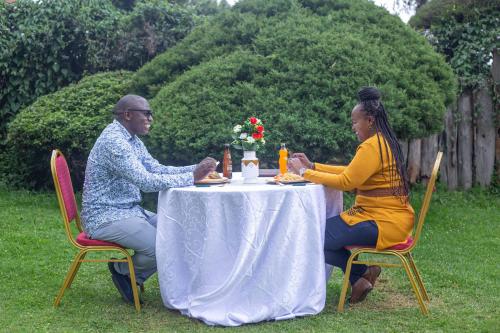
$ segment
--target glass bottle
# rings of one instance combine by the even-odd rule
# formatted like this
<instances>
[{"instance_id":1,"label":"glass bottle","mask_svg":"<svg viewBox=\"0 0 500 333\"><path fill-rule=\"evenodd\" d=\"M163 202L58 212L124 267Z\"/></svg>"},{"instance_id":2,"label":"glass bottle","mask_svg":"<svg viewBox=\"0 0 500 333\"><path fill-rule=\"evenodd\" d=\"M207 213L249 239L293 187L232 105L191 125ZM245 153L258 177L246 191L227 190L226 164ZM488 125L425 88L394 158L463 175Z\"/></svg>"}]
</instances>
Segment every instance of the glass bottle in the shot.
<instances>
[{"instance_id":1,"label":"glass bottle","mask_svg":"<svg viewBox=\"0 0 500 333\"><path fill-rule=\"evenodd\" d=\"M285 143L281 143L281 145L279 153L279 168L280 174L285 174L287 171L288 153Z\"/></svg>"},{"instance_id":2,"label":"glass bottle","mask_svg":"<svg viewBox=\"0 0 500 333\"><path fill-rule=\"evenodd\" d=\"M230 146L229 144L225 144L224 147L223 166L223 177L230 179L232 178L232 163L231 159Z\"/></svg>"}]
</instances>

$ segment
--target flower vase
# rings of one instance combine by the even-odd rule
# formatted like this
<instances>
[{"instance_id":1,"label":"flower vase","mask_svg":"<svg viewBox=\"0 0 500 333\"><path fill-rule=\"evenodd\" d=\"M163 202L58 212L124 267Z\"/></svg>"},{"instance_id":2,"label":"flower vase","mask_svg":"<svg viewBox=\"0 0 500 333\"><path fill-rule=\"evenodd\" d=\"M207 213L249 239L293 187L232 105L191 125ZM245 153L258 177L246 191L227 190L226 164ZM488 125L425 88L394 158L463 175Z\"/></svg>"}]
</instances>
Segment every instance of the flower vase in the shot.
<instances>
[{"instance_id":1,"label":"flower vase","mask_svg":"<svg viewBox=\"0 0 500 333\"><path fill-rule=\"evenodd\" d=\"M259 161L256 155L256 151L244 151L243 153L244 155L241 164L242 176L244 180L244 183L257 183L257 179L259 175Z\"/></svg>"}]
</instances>

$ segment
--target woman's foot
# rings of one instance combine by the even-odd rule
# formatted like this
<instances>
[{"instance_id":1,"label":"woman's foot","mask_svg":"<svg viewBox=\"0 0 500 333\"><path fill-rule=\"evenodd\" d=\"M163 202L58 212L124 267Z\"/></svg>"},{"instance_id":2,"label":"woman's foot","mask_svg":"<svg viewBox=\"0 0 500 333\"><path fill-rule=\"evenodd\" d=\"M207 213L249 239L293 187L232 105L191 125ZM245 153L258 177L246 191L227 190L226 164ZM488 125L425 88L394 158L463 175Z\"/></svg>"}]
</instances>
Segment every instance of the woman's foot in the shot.
<instances>
[{"instance_id":1,"label":"woman's foot","mask_svg":"<svg viewBox=\"0 0 500 333\"><path fill-rule=\"evenodd\" d=\"M354 284L351 289L351 296L349 302L350 304L354 304L360 302L364 300L368 294L373 288L372 284L366 279L362 277L361 276Z\"/></svg>"},{"instance_id":2,"label":"woman's foot","mask_svg":"<svg viewBox=\"0 0 500 333\"><path fill-rule=\"evenodd\" d=\"M366 271L363 275L362 277L367 280L372 284L372 287L374 287L377 279L381 273L381 267L379 266L368 266Z\"/></svg>"}]
</instances>

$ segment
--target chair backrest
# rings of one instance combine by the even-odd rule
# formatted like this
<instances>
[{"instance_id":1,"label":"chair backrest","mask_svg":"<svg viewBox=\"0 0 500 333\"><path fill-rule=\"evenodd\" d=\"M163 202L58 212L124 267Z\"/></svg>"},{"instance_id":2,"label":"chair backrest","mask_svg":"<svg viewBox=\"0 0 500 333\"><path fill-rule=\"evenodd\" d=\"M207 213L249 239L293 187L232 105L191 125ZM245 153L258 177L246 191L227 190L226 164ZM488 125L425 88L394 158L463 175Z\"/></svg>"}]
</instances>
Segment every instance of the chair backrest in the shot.
<instances>
[{"instance_id":1,"label":"chair backrest","mask_svg":"<svg viewBox=\"0 0 500 333\"><path fill-rule=\"evenodd\" d=\"M418 220L414 237L414 241L411 249L415 246L420 236L423 226L427 212L428 211L432 195L434 191L435 184L443 153L442 151L438 152L428 184L419 214Z\"/></svg>"},{"instance_id":2,"label":"chair backrest","mask_svg":"<svg viewBox=\"0 0 500 333\"><path fill-rule=\"evenodd\" d=\"M71 242L76 245L70 226L71 221L75 221L77 227L80 232L82 231L79 218L76 200L68 166L64 156L58 149L52 150L51 163L51 171L57 196L67 235Z\"/></svg>"}]
</instances>

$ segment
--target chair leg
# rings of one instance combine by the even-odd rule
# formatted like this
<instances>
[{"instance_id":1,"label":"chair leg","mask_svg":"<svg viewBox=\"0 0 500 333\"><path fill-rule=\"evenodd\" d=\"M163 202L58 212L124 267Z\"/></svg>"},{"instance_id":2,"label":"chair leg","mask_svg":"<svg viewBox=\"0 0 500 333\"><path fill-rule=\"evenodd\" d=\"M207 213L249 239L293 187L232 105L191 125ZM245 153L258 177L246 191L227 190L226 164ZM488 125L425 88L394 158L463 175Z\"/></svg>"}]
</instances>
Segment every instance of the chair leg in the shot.
<instances>
[{"instance_id":1,"label":"chair leg","mask_svg":"<svg viewBox=\"0 0 500 333\"><path fill-rule=\"evenodd\" d=\"M428 315L428 310L426 305L421 294L414 277L409 264L404 256L398 254L397 257L399 257L404 267L414 292L419 303L421 311L424 315Z\"/></svg>"},{"instance_id":2,"label":"chair leg","mask_svg":"<svg viewBox=\"0 0 500 333\"><path fill-rule=\"evenodd\" d=\"M416 266L412 256L409 252L406 256L409 263L413 271L418 285L425 301L429 302L430 300L422 279L422 278Z\"/></svg>"},{"instance_id":3,"label":"chair leg","mask_svg":"<svg viewBox=\"0 0 500 333\"><path fill-rule=\"evenodd\" d=\"M131 256L127 253L127 258L129 269L131 284L134 299L134 303L136 311L139 312L141 308L139 297L139 293L138 293L134 267Z\"/></svg>"},{"instance_id":4,"label":"chair leg","mask_svg":"<svg viewBox=\"0 0 500 333\"><path fill-rule=\"evenodd\" d=\"M356 255L351 255L347 263L346 269L343 280L341 292L338 305L337 311L339 312L343 312L344 310L344 306L348 288L349 284L349 277L351 272L352 264L353 260L359 256Z\"/></svg>"},{"instance_id":5,"label":"chair leg","mask_svg":"<svg viewBox=\"0 0 500 333\"><path fill-rule=\"evenodd\" d=\"M73 262L72 263L63 283L63 285L60 290L56 298L54 303L54 307L57 307L60 303L65 291L68 287L75 275L77 270L78 270L80 258L85 255L85 252L81 251L76 255L76 256Z\"/></svg>"},{"instance_id":6,"label":"chair leg","mask_svg":"<svg viewBox=\"0 0 500 333\"><path fill-rule=\"evenodd\" d=\"M83 253L79 259L75 268L72 275L71 276L69 280L67 288L70 288L77 273L78 272L82 262L82 259L83 261L85 257L88 252L83 252Z\"/></svg>"}]
</instances>

